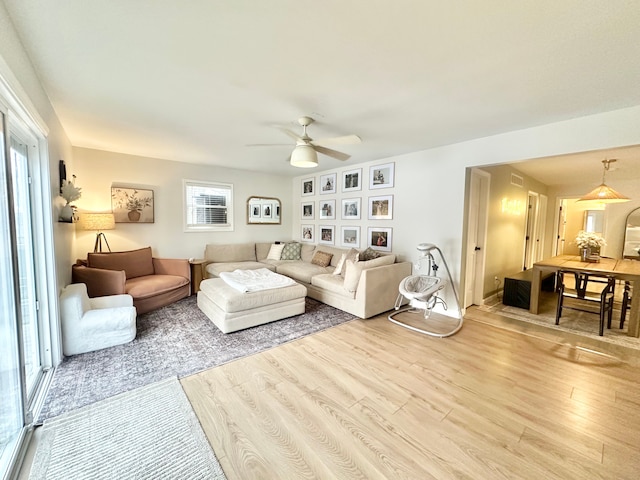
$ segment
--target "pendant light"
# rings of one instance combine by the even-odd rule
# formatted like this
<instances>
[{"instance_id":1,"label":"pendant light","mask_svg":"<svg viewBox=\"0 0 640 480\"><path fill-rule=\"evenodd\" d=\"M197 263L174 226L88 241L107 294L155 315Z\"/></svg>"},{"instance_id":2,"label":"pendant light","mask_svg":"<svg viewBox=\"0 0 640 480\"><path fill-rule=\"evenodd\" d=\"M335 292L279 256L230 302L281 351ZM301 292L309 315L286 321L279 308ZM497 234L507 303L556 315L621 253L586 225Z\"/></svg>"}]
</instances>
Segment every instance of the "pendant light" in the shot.
<instances>
[{"instance_id":1,"label":"pendant light","mask_svg":"<svg viewBox=\"0 0 640 480\"><path fill-rule=\"evenodd\" d=\"M616 162L616 159L606 159L602 161L604 167L602 180L602 184L578 200L579 201L593 201L601 203L617 203L626 202L630 200L629 198L619 193L605 184L605 176L612 162Z\"/></svg>"},{"instance_id":2,"label":"pendant light","mask_svg":"<svg viewBox=\"0 0 640 480\"><path fill-rule=\"evenodd\" d=\"M295 148L291 155L290 164L295 167L304 168L312 168L318 166L318 161L317 154L313 146L306 144L298 144Z\"/></svg>"}]
</instances>

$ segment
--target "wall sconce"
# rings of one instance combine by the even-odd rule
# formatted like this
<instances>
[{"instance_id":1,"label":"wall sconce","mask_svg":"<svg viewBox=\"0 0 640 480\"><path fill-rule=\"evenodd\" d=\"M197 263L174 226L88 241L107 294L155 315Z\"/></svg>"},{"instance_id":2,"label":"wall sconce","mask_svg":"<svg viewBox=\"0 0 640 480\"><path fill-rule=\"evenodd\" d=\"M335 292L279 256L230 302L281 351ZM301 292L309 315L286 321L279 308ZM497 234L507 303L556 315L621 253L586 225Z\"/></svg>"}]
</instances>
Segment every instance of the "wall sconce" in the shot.
<instances>
[{"instance_id":1,"label":"wall sconce","mask_svg":"<svg viewBox=\"0 0 640 480\"><path fill-rule=\"evenodd\" d=\"M84 230L92 230L97 231L96 239L94 247L94 252L102 252L102 244L103 238L109 253L111 250L105 235L101 231L106 230L115 229L115 221L113 213L86 213L82 215L82 225Z\"/></svg>"}]
</instances>

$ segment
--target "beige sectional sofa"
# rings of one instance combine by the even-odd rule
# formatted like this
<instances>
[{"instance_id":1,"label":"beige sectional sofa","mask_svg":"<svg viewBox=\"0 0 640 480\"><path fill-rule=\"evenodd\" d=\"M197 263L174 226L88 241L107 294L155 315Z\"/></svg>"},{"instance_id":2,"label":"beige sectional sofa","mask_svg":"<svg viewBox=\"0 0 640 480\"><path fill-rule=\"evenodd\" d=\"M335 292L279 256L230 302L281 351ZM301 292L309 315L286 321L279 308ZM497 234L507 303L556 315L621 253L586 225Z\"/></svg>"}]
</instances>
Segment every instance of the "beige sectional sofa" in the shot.
<instances>
[{"instance_id":1,"label":"beige sectional sofa","mask_svg":"<svg viewBox=\"0 0 640 480\"><path fill-rule=\"evenodd\" d=\"M334 272L344 254L349 253L350 249L337 248L332 246L301 243L300 259L295 260L267 259L273 243L246 243L242 244L206 244L204 256L203 273L205 278L217 278L221 272L265 268L290 277L307 288L307 296L364 319L392 309L398 295L398 287L402 279L411 274L411 262L397 262L395 255L383 254L378 258L365 261L345 261L339 275ZM312 263L317 252L324 252L332 255L330 262L326 267Z\"/></svg>"}]
</instances>

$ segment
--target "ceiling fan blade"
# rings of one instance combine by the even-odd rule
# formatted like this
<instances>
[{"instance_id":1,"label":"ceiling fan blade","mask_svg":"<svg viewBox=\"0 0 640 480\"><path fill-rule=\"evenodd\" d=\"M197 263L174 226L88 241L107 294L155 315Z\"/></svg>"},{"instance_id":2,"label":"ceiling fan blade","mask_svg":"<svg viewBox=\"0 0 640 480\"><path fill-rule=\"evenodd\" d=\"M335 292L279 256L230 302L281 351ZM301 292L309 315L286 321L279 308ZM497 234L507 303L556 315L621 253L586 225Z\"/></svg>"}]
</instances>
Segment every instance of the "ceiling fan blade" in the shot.
<instances>
[{"instance_id":1,"label":"ceiling fan blade","mask_svg":"<svg viewBox=\"0 0 640 480\"><path fill-rule=\"evenodd\" d=\"M348 135L344 136L329 138L325 138L312 141L315 144L330 144L341 145L356 144L360 144L362 141L360 137L356 135Z\"/></svg>"},{"instance_id":2,"label":"ceiling fan blade","mask_svg":"<svg viewBox=\"0 0 640 480\"><path fill-rule=\"evenodd\" d=\"M290 130L286 129L287 128L278 127L279 131L280 130L287 135L297 141L303 141L302 137L301 137Z\"/></svg>"},{"instance_id":3,"label":"ceiling fan blade","mask_svg":"<svg viewBox=\"0 0 640 480\"><path fill-rule=\"evenodd\" d=\"M314 149L318 152L336 159L343 161L347 160L351 157L348 154L317 145L313 145Z\"/></svg>"}]
</instances>

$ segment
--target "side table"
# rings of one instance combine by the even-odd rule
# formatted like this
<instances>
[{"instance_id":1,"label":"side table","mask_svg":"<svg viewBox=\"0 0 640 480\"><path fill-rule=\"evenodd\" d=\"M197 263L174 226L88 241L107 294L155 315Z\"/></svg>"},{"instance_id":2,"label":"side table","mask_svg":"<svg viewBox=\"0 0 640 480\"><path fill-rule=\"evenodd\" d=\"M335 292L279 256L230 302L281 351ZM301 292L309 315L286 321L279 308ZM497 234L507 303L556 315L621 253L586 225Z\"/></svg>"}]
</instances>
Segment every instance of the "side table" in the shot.
<instances>
[{"instance_id":1,"label":"side table","mask_svg":"<svg viewBox=\"0 0 640 480\"><path fill-rule=\"evenodd\" d=\"M200 289L200 284L204 277L203 266L207 261L203 259L191 259L189 260L191 271L191 294L193 295L197 293Z\"/></svg>"}]
</instances>

